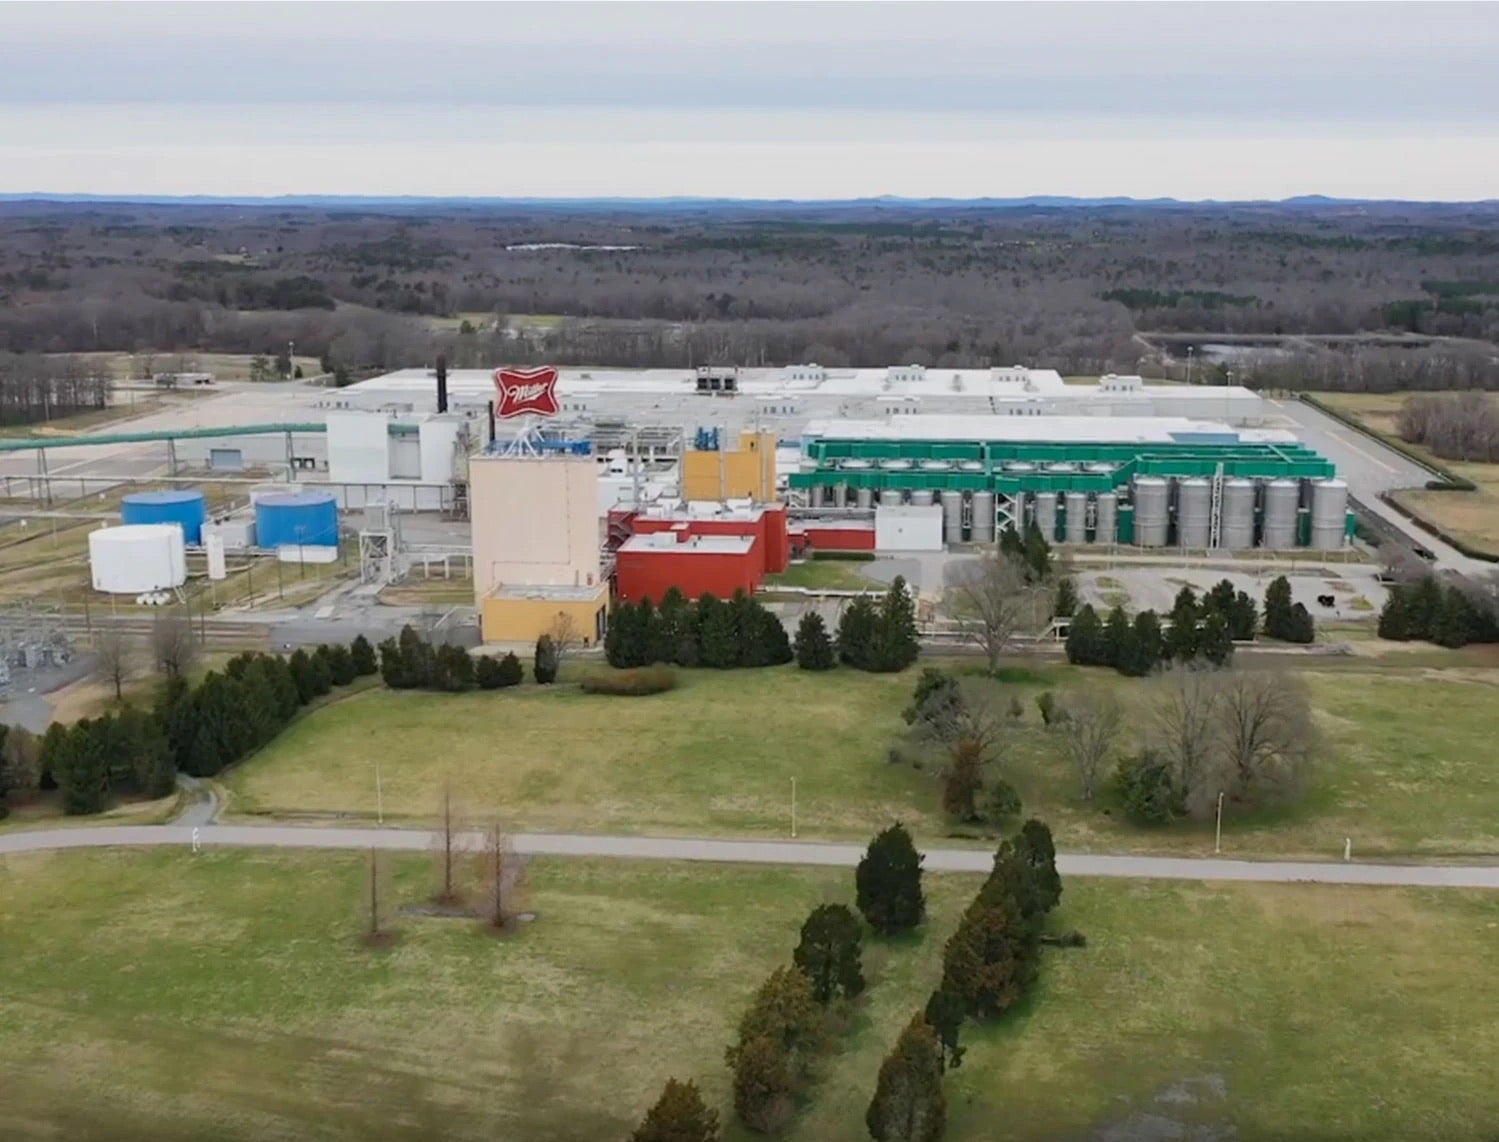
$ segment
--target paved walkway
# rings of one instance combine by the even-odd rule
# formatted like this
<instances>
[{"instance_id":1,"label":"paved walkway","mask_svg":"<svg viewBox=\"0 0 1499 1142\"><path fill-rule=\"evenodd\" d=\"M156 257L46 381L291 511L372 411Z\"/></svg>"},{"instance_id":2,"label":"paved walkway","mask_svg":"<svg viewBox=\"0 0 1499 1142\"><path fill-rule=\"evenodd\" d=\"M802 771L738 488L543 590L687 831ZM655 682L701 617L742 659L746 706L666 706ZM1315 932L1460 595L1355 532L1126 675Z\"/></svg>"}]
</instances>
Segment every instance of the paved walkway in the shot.
<instances>
[{"instance_id":1,"label":"paved walkway","mask_svg":"<svg viewBox=\"0 0 1499 1142\"><path fill-rule=\"evenodd\" d=\"M1451 866L1265 861L1114 855L1060 854L1057 867L1063 875L1154 879L1418 886L1499 889L1499 866ZM853 867L864 851L861 845L812 842L562 834L516 834L510 837L517 853L546 856ZM428 851L436 836L423 830L209 825L198 828L201 846ZM59 829L0 834L0 855L79 848L191 845L194 828L185 825ZM924 867L933 872L986 872L990 865L991 853L976 849L928 849Z\"/></svg>"}]
</instances>

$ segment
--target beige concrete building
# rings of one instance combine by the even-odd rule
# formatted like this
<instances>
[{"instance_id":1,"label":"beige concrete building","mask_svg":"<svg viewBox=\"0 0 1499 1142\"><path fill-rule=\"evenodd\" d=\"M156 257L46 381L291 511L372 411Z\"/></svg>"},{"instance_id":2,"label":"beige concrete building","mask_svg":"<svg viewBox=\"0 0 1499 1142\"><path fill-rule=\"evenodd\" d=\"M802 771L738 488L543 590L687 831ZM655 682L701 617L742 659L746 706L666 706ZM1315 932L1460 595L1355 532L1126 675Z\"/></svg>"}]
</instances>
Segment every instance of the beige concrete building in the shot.
<instances>
[{"instance_id":1,"label":"beige concrete building","mask_svg":"<svg viewBox=\"0 0 1499 1142\"><path fill-rule=\"evenodd\" d=\"M480 611L482 636L486 643L511 642L530 643L559 621L570 622L579 638L591 644L602 637L608 606L608 585L603 575L597 483L599 470L593 458L558 455L504 457L479 455L469 461L469 485L476 605Z\"/></svg>"}]
</instances>

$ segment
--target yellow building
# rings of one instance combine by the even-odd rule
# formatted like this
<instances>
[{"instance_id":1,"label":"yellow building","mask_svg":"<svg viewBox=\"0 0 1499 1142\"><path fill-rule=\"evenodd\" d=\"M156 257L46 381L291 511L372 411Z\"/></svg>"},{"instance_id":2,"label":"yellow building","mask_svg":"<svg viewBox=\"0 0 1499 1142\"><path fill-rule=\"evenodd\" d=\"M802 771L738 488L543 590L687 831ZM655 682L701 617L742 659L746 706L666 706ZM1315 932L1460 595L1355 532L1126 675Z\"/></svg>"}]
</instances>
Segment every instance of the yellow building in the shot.
<instances>
[{"instance_id":1,"label":"yellow building","mask_svg":"<svg viewBox=\"0 0 1499 1142\"><path fill-rule=\"evenodd\" d=\"M776 497L776 433L745 430L740 433L737 449L718 451L689 451L684 454L682 468L682 486L684 498L693 501L722 501L730 499L751 499L758 502L773 502Z\"/></svg>"},{"instance_id":2,"label":"yellow building","mask_svg":"<svg viewBox=\"0 0 1499 1142\"><path fill-rule=\"evenodd\" d=\"M593 458L567 455L519 456L477 456L470 460L469 487L476 604L480 614L482 639L486 643L532 643L560 622L570 624L577 639L591 645L603 637L608 607L608 584L602 573L597 464Z\"/></svg>"}]
</instances>

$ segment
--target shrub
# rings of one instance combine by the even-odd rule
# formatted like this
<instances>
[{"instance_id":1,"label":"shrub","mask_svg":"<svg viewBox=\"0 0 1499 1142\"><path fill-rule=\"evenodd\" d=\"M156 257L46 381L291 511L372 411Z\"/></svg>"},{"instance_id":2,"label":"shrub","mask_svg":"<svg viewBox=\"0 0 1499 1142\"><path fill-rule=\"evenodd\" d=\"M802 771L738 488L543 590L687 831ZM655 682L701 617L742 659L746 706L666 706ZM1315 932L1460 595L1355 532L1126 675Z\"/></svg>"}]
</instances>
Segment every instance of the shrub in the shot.
<instances>
[{"instance_id":1,"label":"shrub","mask_svg":"<svg viewBox=\"0 0 1499 1142\"><path fill-rule=\"evenodd\" d=\"M369 641L364 635L360 633L352 642L349 647L351 659L357 676L365 676L372 675L378 672L378 666L374 649Z\"/></svg>"},{"instance_id":2,"label":"shrub","mask_svg":"<svg viewBox=\"0 0 1499 1142\"><path fill-rule=\"evenodd\" d=\"M500 687L507 687L518 685L524 680L524 672L521 662L514 653L508 653L499 660Z\"/></svg>"},{"instance_id":3,"label":"shrub","mask_svg":"<svg viewBox=\"0 0 1499 1142\"><path fill-rule=\"evenodd\" d=\"M475 682L478 689L485 691L499 689L502 685L499 664L495 658L489 655L480 655L476 662L474 672Z\"/></svg>"},{"instance_id":4,"label":"shrub","mask_svg":"<svg viewBox=\"0 0 1499 1142\"><path fill-rule=\"evenodd\" d=\"M538 684L550 684L555 682L560 664L556 647L549 635L544 633L537 640L534 651L533 674Z\"/></svg>"},{"instance_id":5,"label":"shrub","mask_svg":"<svg viewBox=\"0 0 1499 1142\"><path fill-rule=\"evenodd\" d=\"M589 694L623 696L644 696L662 693L675 689L677 682L677 673L673 668L664 666L650 666L608 673L600 672L591 673L584 677L581 683L582 690Z\"/></svg>"},{"instance_id":6,"label":"shrub","mask_svg":"<svg viewBox=\"0 0 1499 1142\"><path fill-rule=\"evenodd\" d=\"M1058 704L1055 693L1049 690L1037 695L1036 704L1043 720L1043 724L1048 728L1066 721L1068 716L1066 709Z\"/></svg>"},{"instance_id":7,"label":"shrub","mask_svg":"<svg viewBox=\"0 0 1499 1142\"><path fill-rule=\"evenodd\" d=\"M1177 814L1176 794L1169 767L1149 752L1120 762L1116 776L1116 787L1120 802L1128 818L1136 824L1153 827L1169 824Z\"/></svg>"},{"instance_id":8,"label":"shrub","mask_svg":"<svg viewBox=\"0 0 1499 1142\"><path fill-rule=\"evenodd\" d=\"M801 617L793 646L797 665L803 670L822 671L833 669L837 663L836 653L822 616L815 611L809 611Z\"/></svg>"},{"instance_id":9,"label":"shrub","mask_svg":"<svg viewBox=\"0 0 1499 1142\"><path fill-rule=\"evenodd\" d=\"M1005 780L997 778L990 782L984 794L983 816L988 822L996 824L1018 816L1022 808L1022 801L1017 791Z\"/></svg>"},{"instance_id":10,"label":"shrub","mask_svg":"<svg viewBox=\"0 0 1499 1142\"><path fill-rule=\"evenodd\" d=\"M873 562L876 557L875 553L867 551L857 551L815 550L810 553L813 560L824 561Z\"/></svg>"}]
</instances>

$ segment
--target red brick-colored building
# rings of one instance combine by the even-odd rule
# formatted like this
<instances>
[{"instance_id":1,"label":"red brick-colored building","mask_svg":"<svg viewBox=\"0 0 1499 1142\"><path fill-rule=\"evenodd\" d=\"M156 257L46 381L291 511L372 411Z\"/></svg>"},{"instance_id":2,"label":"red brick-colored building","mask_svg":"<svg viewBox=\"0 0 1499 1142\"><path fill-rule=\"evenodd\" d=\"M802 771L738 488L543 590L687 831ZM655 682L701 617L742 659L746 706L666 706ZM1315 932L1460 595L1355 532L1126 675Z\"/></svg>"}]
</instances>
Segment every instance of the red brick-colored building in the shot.
<instances>
[{"instance_id":1,"label":"red brick-colored building","mask_svg":"<svg viewBox=\"0 0 1499 1142\"><path fill-rule=\"evenodd\" d=\"M761 576L783 572L789 564L790 554L786 506L780 503L719 510L711 514L688 510L651 508L620 517L616 523L615 513L611 513L611 531L627 529L635 536L678 531L690 536L729 536L752 537L757 540Z\"/></svg>"},{"instance_id":2,"label":"red brick-colored building","mask_svg":"<svg viewBox=\"0 0 1499 1142\"><path fill-rule=\"evenodd\" d=\"M824 519L813 519L797 525L793 541L799 550L808 549L814 551L874 551L876 546L876 533L872 519L851 521Z\"/></svg>"},{"instance_id":3,"label":"red brick-colored building","mask_svg":"<svg viewBox=\"0 0 1499 1142\"><path fill-rule=\"evenodd\" d=\"M623 602L636 603L647 597L656 603L674 586L690 599L708 593L727 599L740 589L752 594L762 582L764 562L763 545L758 535L693 534L684 522L666 530L633 535L618 548L615 558L617 595Z\"/></svg>"}]
</instances>

